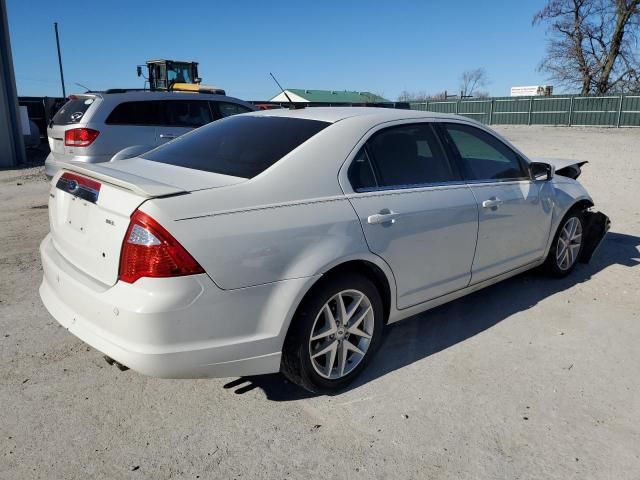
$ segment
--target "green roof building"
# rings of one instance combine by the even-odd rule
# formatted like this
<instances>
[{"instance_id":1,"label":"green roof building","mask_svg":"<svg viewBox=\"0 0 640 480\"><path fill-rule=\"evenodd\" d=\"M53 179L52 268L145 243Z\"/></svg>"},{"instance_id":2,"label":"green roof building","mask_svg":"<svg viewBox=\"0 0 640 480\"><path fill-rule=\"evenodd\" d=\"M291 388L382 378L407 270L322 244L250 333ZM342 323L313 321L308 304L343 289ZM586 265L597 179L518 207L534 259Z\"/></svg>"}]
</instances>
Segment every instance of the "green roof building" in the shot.
<instances>
[{"instance_id":1,"label":"green roof building","mask_svg":"<svg viewBox=\"0 0 640 480\"><path fill-rule=\"evenodd\" d=\"M380 96L370 92L344 91L297 89L287 89L286 92L292 102L308 103L308 102L331 103L354 103L358 104L363 103L388 103L390 101ZM285 95L281 92L270 100L273 102L289 102Z\"/></svg>"}]
</instances>

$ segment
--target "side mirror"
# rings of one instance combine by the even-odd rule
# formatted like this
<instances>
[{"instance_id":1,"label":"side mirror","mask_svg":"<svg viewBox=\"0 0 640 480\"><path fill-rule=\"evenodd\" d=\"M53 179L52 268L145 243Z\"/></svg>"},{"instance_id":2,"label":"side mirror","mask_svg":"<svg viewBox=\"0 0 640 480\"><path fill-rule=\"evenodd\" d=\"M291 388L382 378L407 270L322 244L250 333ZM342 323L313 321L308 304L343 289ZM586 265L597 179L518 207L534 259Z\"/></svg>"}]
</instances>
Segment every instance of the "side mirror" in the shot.
<instances>
[{"instance_id":1,"label":"side mirror","mask_svg":"<svg viewBox=\"0 0 640 480\"><path fill-rule=\"evenodd\" d=\"M142 68L141 66L137 66L137 75L139 78L142 74Z\"/></svg>"},{"instance_id":2,"label":"side mirror","mask_svg":"<svg viewBox=\"0 0 640 480\"><path fill-rule=\"evenodd\" d=\"M548 181L553 178L555 169L554 169L553 165L545 163L539 162L533 162L529 165L532 179L538 181Z\"/></svg>"}]
</instances>

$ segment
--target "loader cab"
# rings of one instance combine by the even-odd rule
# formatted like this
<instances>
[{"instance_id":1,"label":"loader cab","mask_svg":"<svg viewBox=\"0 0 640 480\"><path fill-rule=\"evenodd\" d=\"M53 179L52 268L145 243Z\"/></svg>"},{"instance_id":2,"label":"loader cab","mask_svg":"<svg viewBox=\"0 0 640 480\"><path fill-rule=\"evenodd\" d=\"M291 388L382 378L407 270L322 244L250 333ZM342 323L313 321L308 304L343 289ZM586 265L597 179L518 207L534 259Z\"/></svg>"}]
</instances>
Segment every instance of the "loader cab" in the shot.
<instances>
[{"instance_id":1,"label":"loader cab","mask_svg":"<svg viewBox=\"0 0 640 480\"><path fill-rule=\"evenodd\" d=\"M225 95L225 90L216 87L201 84L201 79L198 75L198 63L181 61L167 60L162 59L160 60L150 60L146 62L148 73L147 79L151 91L179 91ZM138 76L143 76L142 71L143 66L138 66L137 69Z\"/></svg>"},{"instance_id":2,"label":"loader cab","mask_svg":"<svg viewBox=\"0 0 640 480\"><path fill-rule=\"evenodd\" d=\"M190 62L167 60L150 60L146 62L148 70L148 80L151 91L166 91L182 84L191 85L197 85L202 81L198 76L198 62ZM142 75L142 69L138 66L138 76Z\"/></svg>"}]
</instances>

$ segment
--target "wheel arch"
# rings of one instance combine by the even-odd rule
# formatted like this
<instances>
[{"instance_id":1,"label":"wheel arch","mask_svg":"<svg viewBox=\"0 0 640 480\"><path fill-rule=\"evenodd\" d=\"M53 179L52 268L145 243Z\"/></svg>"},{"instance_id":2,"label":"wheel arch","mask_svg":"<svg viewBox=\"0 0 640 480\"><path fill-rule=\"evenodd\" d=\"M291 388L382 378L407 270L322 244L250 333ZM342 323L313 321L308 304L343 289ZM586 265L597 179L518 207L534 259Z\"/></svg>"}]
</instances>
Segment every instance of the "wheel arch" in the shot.
<instances>
[{"instance_id":1,"label":"wheel arch","mask_svg":"<svg viewBox=\"0 0 640 480\"><path fill-rule=\"evenodd\" d=\"M569 201L562 202L560 205L557 205L548 239L543 258L546 258L549 254L553 241L557 232L561 225L563 220L570 212L586 210L594 206L592 199L585 195Z\"/></svg>"},{"instance_id":2,"label":"wheel arch","mask_svg":"<svg viewBox=\"0 0 640 480\"><path fill-rule=\"evenodd\" d=\"M350 260L339 264L331 268L324 272L321 278L327 278L334 275L338 275L344 272L353 272L362 274L372 281L380 294L383 305L385 317L385 323L388 322L391 309L392 294L391 285L384 271L377 265L369 260Z\"/></svg>"},{"instance_id":3,"label":"wheel arch","mask_svg":"<svg viewBox=\"0 0 640 480\"><path fill-rule=\"evenodd\" d=\"M594 204L592 200L588 198L584 198L577 201L564 213L563 218L568 212L572 211L577 210L585 210L594 206Z\"/></svg>"},{"instance_id":4,"label":"wheel arch","mask_svg":"<svg viewBox=\"0 0 640 480\"><path fill-rule=\"evenodd\" d=\"M313 277L313 281L306 285L298 297L296 304L291 308L290 313L283 326L284 331L282 336L283 340L286 336L294 320L295 315L301 305L308 296L320 283L331 276L339 274L346 271L360 273L371 279L378 290L382 299L385 317L385 325L388 321L396 307L395 300L395 295L396 289L395 280L389 266L380 258L372 254L370 256L364 257L349 257L338 260L324 267L319 276Z\"/></svg>"}]
</instances>

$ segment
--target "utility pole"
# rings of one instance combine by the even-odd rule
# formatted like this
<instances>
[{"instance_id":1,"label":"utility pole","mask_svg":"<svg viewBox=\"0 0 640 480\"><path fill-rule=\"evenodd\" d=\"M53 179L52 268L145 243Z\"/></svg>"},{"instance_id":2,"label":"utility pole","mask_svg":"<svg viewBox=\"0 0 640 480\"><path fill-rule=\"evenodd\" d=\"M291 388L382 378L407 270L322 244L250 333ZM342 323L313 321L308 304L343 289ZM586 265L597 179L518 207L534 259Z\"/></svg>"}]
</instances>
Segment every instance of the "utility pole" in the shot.
<instances>
[{"instance_id":1,"label":"utility pole","mask_svg":"<svg viewBox=\"0 0 640 480\"><path fill-rule=\"evenodd\" d=\"M65 84L63 71L61 54L58 29L58 23L54 21L54 27L56 39L59 68L61 80L63 98L66 98Z\"/></svg>"}]
</instances>

